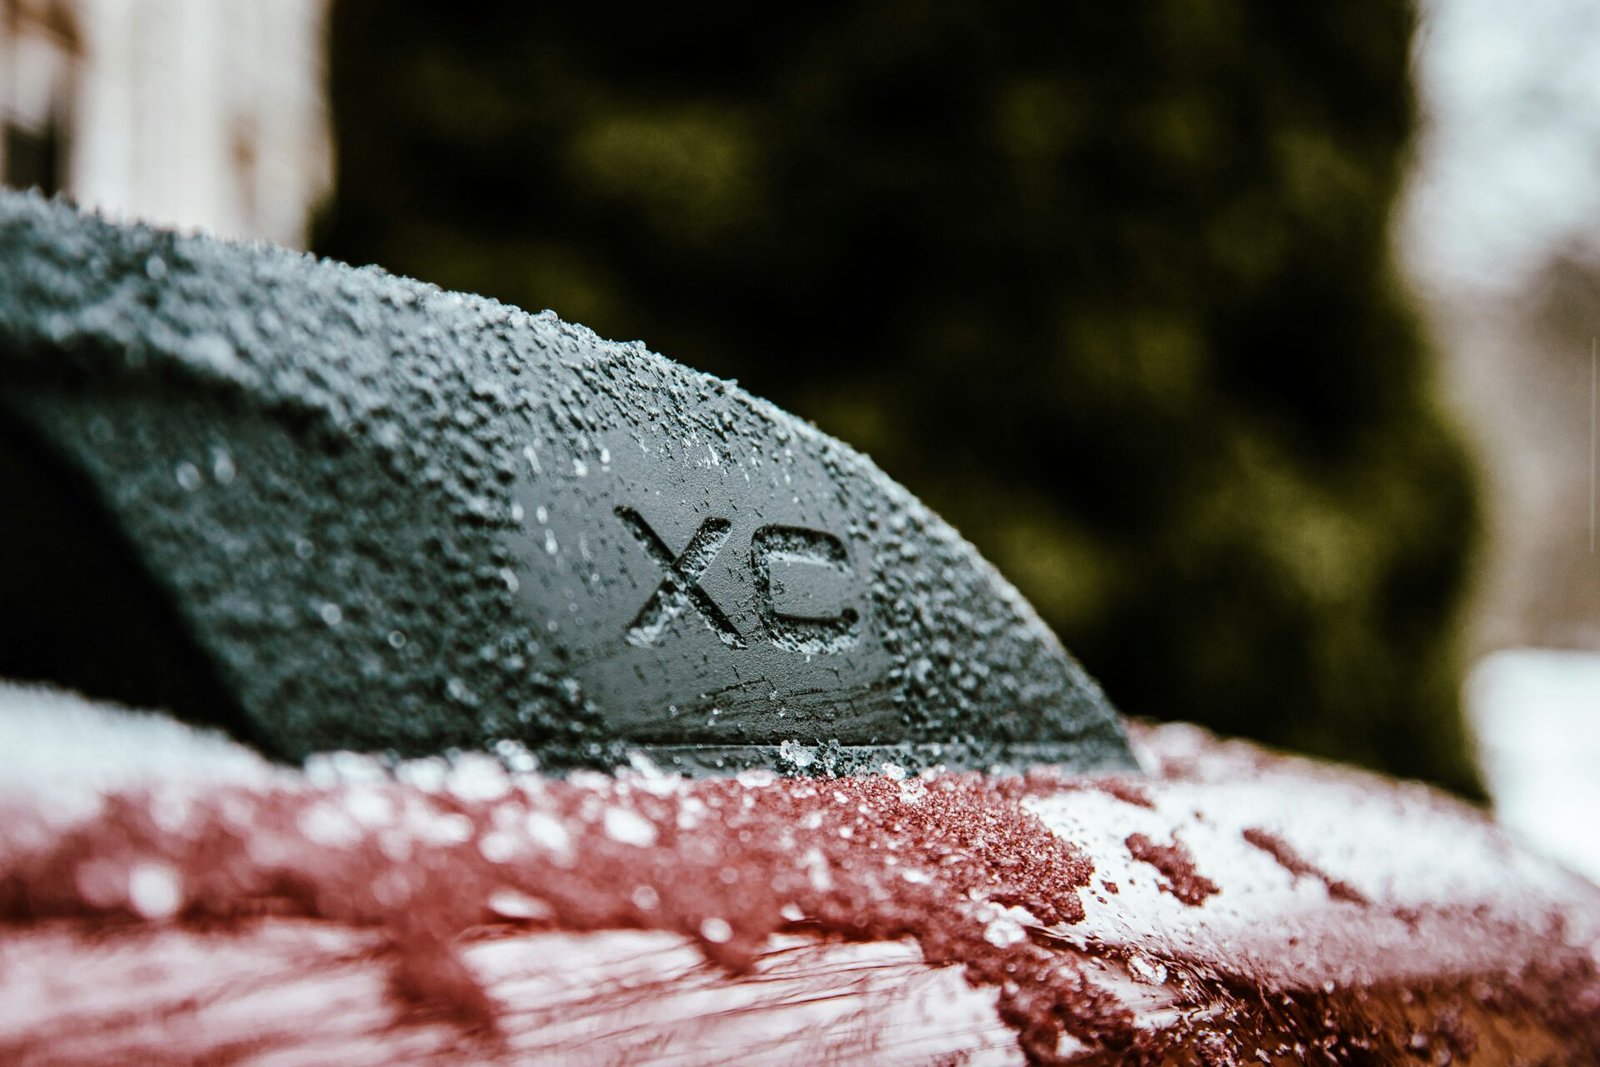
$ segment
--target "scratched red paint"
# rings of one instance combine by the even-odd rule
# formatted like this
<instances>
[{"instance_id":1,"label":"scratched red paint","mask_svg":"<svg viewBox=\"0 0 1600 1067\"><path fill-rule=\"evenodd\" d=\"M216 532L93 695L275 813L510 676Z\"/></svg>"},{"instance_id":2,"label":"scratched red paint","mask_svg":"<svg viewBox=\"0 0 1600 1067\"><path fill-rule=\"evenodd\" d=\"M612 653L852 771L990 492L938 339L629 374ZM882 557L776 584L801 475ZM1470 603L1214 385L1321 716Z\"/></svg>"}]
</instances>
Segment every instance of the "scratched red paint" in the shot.
<instances>
[{"instance_id":1,"label":"scratched red paint","mask_svg":"<svg viewBox=\"0 0 1600 1067\"><path fill-rule=\"evenodd\" d=\"M1332 877L1301 857L1295 849L1280 837L1257 827L1250 827L1243 830L1241 836L1252 845L1272 856L1279 865L1296 877L1310 877L1324 884L1331 898L1361 904L1369 903L1365 895L1346 882Z\"/></svg>"},{"instance_id":2,"label":"scratched red paint","mask_svg":"<svg viewBox=\"0 0 1600 1067\"><path fill-rule=\"evenodd\" d=\"M1197 871L1194 859L1182 842L1175 838L1166 845L1160 845L1144 834L1136 833L1128 836L1125 843L1132 857L1155 868L1163 877L1162 888L1187 905L1198 906L1220 891L1218 885Z\"/></svg>"}]
</instances>

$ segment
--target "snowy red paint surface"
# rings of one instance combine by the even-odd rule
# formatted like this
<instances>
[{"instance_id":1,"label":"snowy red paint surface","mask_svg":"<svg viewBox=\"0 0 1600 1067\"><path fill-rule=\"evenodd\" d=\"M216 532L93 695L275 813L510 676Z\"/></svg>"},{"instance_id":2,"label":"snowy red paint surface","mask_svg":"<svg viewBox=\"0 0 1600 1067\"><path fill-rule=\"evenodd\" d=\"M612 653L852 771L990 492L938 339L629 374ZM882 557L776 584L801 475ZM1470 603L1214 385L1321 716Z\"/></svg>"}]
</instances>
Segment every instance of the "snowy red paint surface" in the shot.
<instances>
[{"instance_id":1,"label":"snowy red paint surface","mask_svg":"<svg viewBox=\"0 0 1600 1067\"><path fill-rule=\"evenodd\" d=\"M774 932L795 927L866 941L914 937L928 962L962 962L973 979L1015 987L1001 997L1001 1013L1020 1027L1034 1026L1041 997L1055 997L1046 958L1019 945L1026 924L1072 924L1084 917L1078 892L1093 871L1087 857L1019 806L1027 781L993 783L974 773L902 780L887 776L791 781L760 774L691 783L674 778L508 775L488 757L467 755L450 767L409 768L409 781L261 789L136 789L108 797L95 817L28 849L28 811L6 810L6 873L0 880L0 916L13 923L61 919L224 921L265 912L325 919L380 929L393 942L395 990L416 1005L453 1013L467 1026L493 1029L496 1015L455 959L451 943L463 930L498 921L583 930L642 928L678 931L696 939L709 959L734 970L748 966Z\"/></svg>"},{"instance_id":2,"label":"snowy red paint surface","mask_svg":"<svg viewBox=\"0 0 1600 1067\"><path fill-rule=\"evenodd\" d=\"M1176 727L1138 731L1141 756L1153 775L1129 789L1042 772L1019 778L961 774L799 780L749 773L737 779L690 781L644 772L550 778L478 755L384 767L356 756L326 761L306 775L243 765L236 753L194 759L224 768L211 774L45 775L0 789L0 913L15 945L0 984L55 970L113 940L149 953L188 951L196 969L226 970L223 943L248 956L287 931L323 930L382 980L373 1033L397 1041L423 1023L456 1031L469 1059L525 1048L533 1021L558 994L547 976L591 967L594 1000L642 964L603 960L620 945L684 945L705 973L687 965L653 987L662 1001L701 981L731 1004L772 982L770 971L797 943L875 945L880 977L934 1003L957 1004L949 988L914 984L953 965L1016 1038L1011 1053L1042 1062L1154 1061L1174 1055L1281 1060L1424 1054L1495 1062L1499 1050L1543 1050L1551 1062L1587 1062L1600 1047L1600 985L1595 968L1600 892L1514 847L1473 811L1420 788L1265 753ZM37 1001L7 996L0 1007L0 1054L48 1059L53 1033ZM659 1030L633 1059L712 1024L692 1015L652 1022ZM810 970L785 1002L804 1006L867 994L822 991ZM614 1019L649 1016L647 1003L609 1007ZM563 986L568 1024L583 996ZM884 1026L863 1013L831 1026ZM939 1034L932 1011L917 1032Z\"/></svg>"}]
</instances>

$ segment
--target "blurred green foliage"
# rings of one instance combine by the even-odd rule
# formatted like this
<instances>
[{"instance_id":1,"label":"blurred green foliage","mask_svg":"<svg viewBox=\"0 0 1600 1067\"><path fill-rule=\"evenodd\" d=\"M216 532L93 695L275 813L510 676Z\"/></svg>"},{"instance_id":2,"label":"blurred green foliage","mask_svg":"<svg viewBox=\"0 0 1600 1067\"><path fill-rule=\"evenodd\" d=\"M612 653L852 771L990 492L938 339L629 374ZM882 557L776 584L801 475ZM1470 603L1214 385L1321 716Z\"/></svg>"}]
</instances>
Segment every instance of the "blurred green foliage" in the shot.
<instances>
[{"instance_id":1,"label":"blurred green foliage","mask_svg":"<svg viewBox=\"0 0 1600 1067\"><path fill-rule=\"evenodd\" d=\"M798 5L478 5L342 0L333 11L331 84L341 179L319 229L318 251L560 314L741 382L860 447L952 521L1013 579L1126 712L1186 720L1476 791L1458 716L1455 615L1477 522L1474 487L1461 445L1432 398L1428 352L1392 272L1386 231L1414 118L1407 59L1414 14L1406 3L1290 5L1267 0L1161 0L1133 5L904 2Z\"/></svg>"}]
</instances>

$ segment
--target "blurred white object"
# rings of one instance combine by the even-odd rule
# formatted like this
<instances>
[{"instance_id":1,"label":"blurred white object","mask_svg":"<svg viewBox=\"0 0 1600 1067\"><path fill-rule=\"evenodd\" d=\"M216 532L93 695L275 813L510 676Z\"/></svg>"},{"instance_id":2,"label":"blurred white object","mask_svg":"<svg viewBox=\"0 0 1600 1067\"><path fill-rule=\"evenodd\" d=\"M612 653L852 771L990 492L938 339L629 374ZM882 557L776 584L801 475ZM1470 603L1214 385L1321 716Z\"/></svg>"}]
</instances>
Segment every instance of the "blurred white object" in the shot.
<instances>
[{"instance_id":1,"label":"blurred white object","mask_svg":"<svg viewBox=\"0 0 1600 1067\"><path fill-rule=\"evenodd\" d=\"M0 6L0 173L6 184L61 192L111 215L304 248L310 215L331 184L331 147L323 88L323 19L327 0L9 0Z\"/></svg>"},{"instance_id":2,"label":"blurred white object","mask_svg":"<svg viewBox=\"0 0 1600 1067\"><path fill-rule=\"evenodd\" d=\"M1600 327L1600 61L1600 6L1588 0L1420 0L1413 69L1420 121L1407 188L1393 227L1396 249L1442 354L1440 382L1473 439L1484 480L1487 537L1464 638L1472 655L1523 646L1600 650L1600 563L1590 547L1592 352Z\"/></svg>"},{"instance_id":3,"label":"blurred white object","mask_svg":"<svg viewBox=\"0 0 1600 1067\"><path fill-rule=\"evenodd\" d=\"M1481 765L1499 820L1511 833L1592 880L1600 881L1600 654L1541 649L1513 649L1494 653L1479 662L1466 683L1467 711L1478 743Z\"/></svg>"},{"instance_id":4,"label":"blurred white object","mask_svg":"<svg viewBox=\"0 0 1600 1067\"><path fill-rule=\"evenodd\" d=\"M1423 0L1414 68L1423 122L1399 234L1400 249L1416 277L1449 289L1481 287L1511 293L1527 283L1553 252L1600 257L1600 237L1593 224L1600 215L1600 64L1593 60L1600 43L1600 6L1584 0L1531 0L1513 5L1490 0Z\"/></svg>"}]
</instances>

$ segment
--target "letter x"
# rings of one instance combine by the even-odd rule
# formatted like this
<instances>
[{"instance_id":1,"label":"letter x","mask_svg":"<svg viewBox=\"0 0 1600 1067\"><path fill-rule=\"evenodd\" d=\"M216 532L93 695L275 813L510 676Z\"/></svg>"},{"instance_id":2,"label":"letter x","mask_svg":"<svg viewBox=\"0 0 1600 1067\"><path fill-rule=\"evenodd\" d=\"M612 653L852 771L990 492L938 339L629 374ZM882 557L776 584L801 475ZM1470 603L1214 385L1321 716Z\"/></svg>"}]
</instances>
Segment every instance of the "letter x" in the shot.
<instances>
[{"instance_id":1,"label":"letter x","mask_svg":"<svg viewBox=\"0 0 1600 1067\"><path fill-rule=\"evenodd\" d=\"M697 583L729 537L731 524L728 520L712 517L704 520L682 554L676 557L636 510L617 506L616 513L647 553L666 574L661 584L640 610L627 634L628 643L644 648L658 643L671 622L690 607L695 608L722 643L731 648L745 648L744 639L724 613Z\"/></svg>"}]
</instances>

